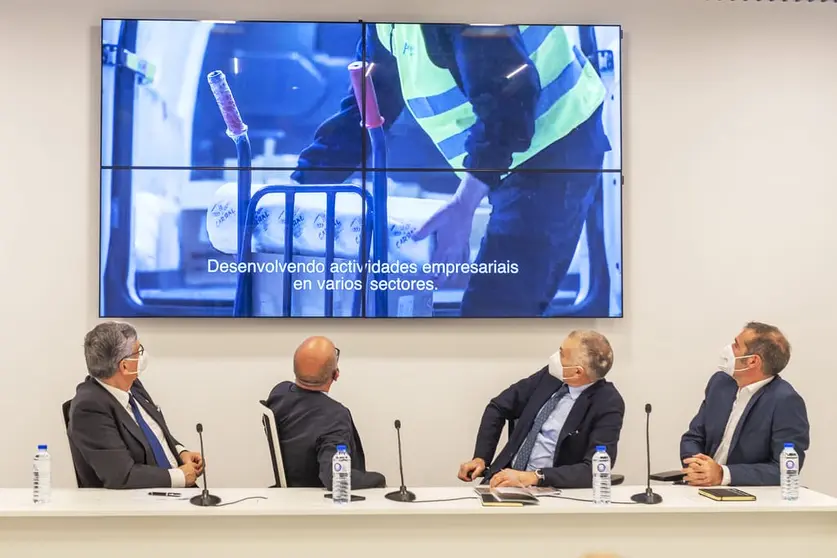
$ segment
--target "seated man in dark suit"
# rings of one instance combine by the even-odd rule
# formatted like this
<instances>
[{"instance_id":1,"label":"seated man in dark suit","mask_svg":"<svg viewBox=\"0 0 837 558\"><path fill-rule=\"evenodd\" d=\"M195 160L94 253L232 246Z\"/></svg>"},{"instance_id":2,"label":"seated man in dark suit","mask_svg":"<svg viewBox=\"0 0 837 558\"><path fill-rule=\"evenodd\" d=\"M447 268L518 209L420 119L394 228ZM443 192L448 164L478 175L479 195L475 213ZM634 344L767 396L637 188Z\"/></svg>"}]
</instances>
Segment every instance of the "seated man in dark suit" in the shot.
<instances>
[{"instance_id":1,"label":"seated man in dark suit","mask_svg":"<svg viewBox=\"0 0 837 558\"><path fill-rule=\"evenodd\" d=\"M780 484L779 458L785 443L792 443L799 455L801 470L809 444L809 426L805 402L789 383L778 375L790 360L790 345L780 330L773 326L757 322L747 324L731 345L724 348L721 356L720 371L711 377L706 388L704 400L681 440L680 455L684 465L685 481L692 486L755 486Z\"/></svg>"},{"instance_id":2,"label":"seated man in dark suit","mask_svg":"<svg viewBox=\"0 0 837 558\"><path fill-rule=\"evenodd\" d=\"M484 473L491 486L584 488L592 485L591 461L597 446L605 446L614 465L625 410L624 401L614 385L603 379L613 364L613 353L608 340L599 333L591 331L574 331L564 340L559 351L551 358L548 366L511 386L489 402L483 415L477 438L474 458L460 466L458 477L464 481L472 480ZM506 421L515 421L516 425L508 443L492 463L493 457Z\"/></svg>"},{"instance_id":3,"label":"seated man in dark suit","mask_svg":"<svg viewBox=\"0 0 837 558\"><path fill-rule=\"evenodd\" d=\"M196 477L202 473L203 461L200 454L187 451L171 434L160 410L154 403L138 378L147 365L147 356L133 327L125 323L107 322L96 326L84 337L84 352L89 376L79 385L70 406L68 432L73 459L81 488L134 489L195 486Z\"/></svg>"},{"instance_id":4,"label":"seated man in dark suit","mask_svg":"<svg viewBox=\"0 0 837 558\"><path fill-rule=\"evenodd\" d=\"M360 437L354 425L350 411L328 395L331 386L339 377L339 351L330 340L323 337L312 337L303 342L294 353L294 368L295 382L284 381L273 388L267 400L267 406L274 412L288 487L324 487L330 490L332 485L332 459L338 445L346 445L352 461L351 484L353 489L377 488L386 486L385 477L381 473L366 471L364 454Z\"/></svg>"}]
</instances>

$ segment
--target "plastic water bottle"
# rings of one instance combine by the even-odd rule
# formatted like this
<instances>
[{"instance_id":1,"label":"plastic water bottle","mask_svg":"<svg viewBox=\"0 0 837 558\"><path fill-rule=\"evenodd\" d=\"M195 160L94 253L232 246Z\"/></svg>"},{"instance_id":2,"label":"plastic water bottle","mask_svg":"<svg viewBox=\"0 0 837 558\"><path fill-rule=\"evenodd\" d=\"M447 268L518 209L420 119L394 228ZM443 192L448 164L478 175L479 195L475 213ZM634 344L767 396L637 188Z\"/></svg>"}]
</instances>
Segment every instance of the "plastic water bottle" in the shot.
<instances>
[{"instance_id":1,"label":"plastic water bottle","mask_svg":"<svg viewBox=\"0 0 837 558\"><path fill-rule=\"evenodd\" d=\"M337 450L332 460L332 498L335 504L346 504L350 502L351 498L351 459L348 453L346 445L338 445Z\"/></svg>"},{"instance_id":2,"label":"plastic water bottle","mask_svg":"<svg viewBox=\"0 0 837 558\"><path fill-rule=\"evenodd\" d=\"M780 457L781 471L781 495L783 500L792 501L799 499L799 456L792 443L785 443Z\"/></svg>"},{"instance_id":3,"label":"plastic water bottle","mask_svg":"<svg viewBox=\"0 0 837 558\"><path fill-rule=\"evenodd\" d=\"M51 459L47 449L47 445L39 445L38 450L33 461L33 502L40 504L49 502L51 497Z\"/></svg>"},{"instance_id":4,"label":"plastic water bottle","mask_svg":"<svg viewBox=\"0 0 837 558\"><path fill-rule=\"evenodd\" d=\"M611 504L611 462L605 446L597 446L596 451L592 459L593 499L595 504Z\"/></svg>"}]
</instances>

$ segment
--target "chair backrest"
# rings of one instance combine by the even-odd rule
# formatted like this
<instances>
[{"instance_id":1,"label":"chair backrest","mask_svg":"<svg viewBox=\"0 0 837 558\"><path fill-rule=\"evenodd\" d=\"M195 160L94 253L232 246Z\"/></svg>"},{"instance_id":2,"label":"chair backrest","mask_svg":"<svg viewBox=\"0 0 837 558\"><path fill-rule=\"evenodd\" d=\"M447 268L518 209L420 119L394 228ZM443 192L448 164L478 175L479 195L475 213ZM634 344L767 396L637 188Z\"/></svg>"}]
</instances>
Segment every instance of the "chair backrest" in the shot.
<instances>
[{"instance_id":1,"label":"chair backrest","mask_svg":"<svg viewBox=\"0 0 837 558\"><path fill-rule=\"evenodd\" d=\"M76 450L72 442L69 437L70 409L72 400L67 400L62 405L62 413L71 453L71 457L73 462L74 472L78 488L82 488L82 482L78 472L79 464L77 460L83 459Z\"/></svg>"},{"instance_id":2,"label":"chair backrest","mask_svg":"<svg viewBox=\"0 0 837 558\"><path fill-rule=\"evenodd\" d=\"M276 488L286 488L287 484L281 450L280 441L274 413L267 405L265 401L261 400L260 405L262 416L261 420L267 441Z\"/></svg>"},{"instance_id":3,"label":"chair backrest","mask_svg":"<svg viewBox=\"0 0 837 558\"><path fill-rule=\"evenodd\" d=\"M65 426L65 430L68 430L69 426L70 418L70 409L72 400L67 400L62 405L62 410L64 421Z\"/></svg>"}]
</instances>

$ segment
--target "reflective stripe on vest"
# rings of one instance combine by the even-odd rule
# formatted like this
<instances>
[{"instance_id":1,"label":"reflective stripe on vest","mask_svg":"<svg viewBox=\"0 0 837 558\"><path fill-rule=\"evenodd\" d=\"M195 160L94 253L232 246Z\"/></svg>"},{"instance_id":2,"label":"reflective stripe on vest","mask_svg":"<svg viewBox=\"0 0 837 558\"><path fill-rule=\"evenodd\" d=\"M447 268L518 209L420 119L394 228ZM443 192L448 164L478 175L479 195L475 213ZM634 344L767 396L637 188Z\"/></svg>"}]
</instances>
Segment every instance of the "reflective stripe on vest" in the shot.
<instances>
[{"instance_id":1,"label":"reflective stripe on vest","mask_svg":"<svg viewBox=\"0 0 837 558\"><path fill-rule=\"evenodd\" d=\"M563 28L559 26L519 26L527 54L537 70L540 80L541 91L536 107L535 131L528 149L521 153L514 153L511 168L515 168L548 146L564 137L589 118L604 101L606 92L601 80L593 67L576 46L571 45ZM471 105L449 71L434 65L428 54L420 24L375 24L379 40L397 61L403 96L407 107L418 123L431 138L452 167L462 169L466 155L465 143L477 118ZM515 71L507 78L514 79Z\"/></svg>"}]
</instances>

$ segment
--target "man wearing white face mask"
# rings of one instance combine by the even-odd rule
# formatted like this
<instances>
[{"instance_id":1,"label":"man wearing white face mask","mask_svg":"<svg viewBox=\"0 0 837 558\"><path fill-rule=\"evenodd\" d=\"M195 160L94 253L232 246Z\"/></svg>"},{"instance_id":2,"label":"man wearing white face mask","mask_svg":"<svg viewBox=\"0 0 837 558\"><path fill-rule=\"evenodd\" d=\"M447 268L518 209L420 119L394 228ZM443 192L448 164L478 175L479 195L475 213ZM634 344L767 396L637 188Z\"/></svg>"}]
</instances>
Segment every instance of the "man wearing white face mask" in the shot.
<instances>
[{"instance_id":1,"label":"man wearing white face mask","mask_svg":"<svg viewBox=\"0 0 837 558\"><path fill-rule=\"evenodd\" d=\"M779 457L786 443L792 443L799 455L801 469L809 446L809 424L804 400L780 374L790 360L790 344L778 328L764 323L749 322L733 342L722 350L719 372L712 377L707 386L703 403L681 440L680 452L686 483L695 486L749 486L780 485Z\"/></svg>"},{"instance_id":2,"label":"man wearing white face mask","mask_svg":"<svg viewBox=\"0 0 837 558\"><path fill-rule=\"evenodd\" d=\"M624 401L614 385L604 379L613 364L613 353L607 338L595 331L574 331L563 342L560 349L541 370L511 386L489 402L483 415L477 438L473 459L460 466L458 479L470 481L484 474L491 486L582 488L592 485L591 462L596 446L605 446L614 464L625 408ZM507 444L492 462L503 428L507 422L516 424Z\"/></svg>"},{"instance_id":3,"label":"man wearing white face mask","mask_svg":"<svg viewBox=\"0 0 837 558\"><path fill-rule=\"evenodd\" d=\"M68 432L73 459L80 488L181 488L195 485L196 479L203 472L203 460L199 453L187 451L171 434L160 409L154 404L138 377L147 367L147 355L133 327L125 323L107 322L98 325L84 337L84 352L89 376L78 387L70 406Z\"/></svg>"}]
</instances>

